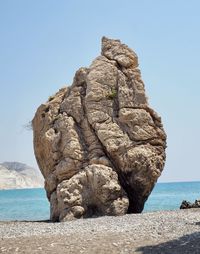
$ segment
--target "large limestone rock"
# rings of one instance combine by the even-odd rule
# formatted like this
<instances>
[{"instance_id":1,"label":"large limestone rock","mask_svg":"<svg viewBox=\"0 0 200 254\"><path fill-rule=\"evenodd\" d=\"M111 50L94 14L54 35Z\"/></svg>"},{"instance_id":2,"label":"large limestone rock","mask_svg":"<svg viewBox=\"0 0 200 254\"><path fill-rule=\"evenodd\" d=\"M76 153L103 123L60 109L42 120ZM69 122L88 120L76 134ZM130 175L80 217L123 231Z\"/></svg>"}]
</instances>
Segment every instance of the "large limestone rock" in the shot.
<instances>
[{"instance_id":1,"label":"large limestone rock","mask_svg":"<svg viewBox=\"0 0 200 254\"><path fill-rule=\"evenodd\" d=\"M81 68L76 72L72 86L61 89L44 104L39 107L33 120L34 144L35 154L38 164L45 179L45 187L51 206L51 221L62 221L85 217L105 215L122 215L128 213L137 213L142 212L145 203L163 169L165 160L166 136L162 126L161 119L154 110L149 107L139 69L137 55L125 45L118 40L113 40L103 37L101 55L94 60L89 68Z\"/></svg>"}]
</instances>

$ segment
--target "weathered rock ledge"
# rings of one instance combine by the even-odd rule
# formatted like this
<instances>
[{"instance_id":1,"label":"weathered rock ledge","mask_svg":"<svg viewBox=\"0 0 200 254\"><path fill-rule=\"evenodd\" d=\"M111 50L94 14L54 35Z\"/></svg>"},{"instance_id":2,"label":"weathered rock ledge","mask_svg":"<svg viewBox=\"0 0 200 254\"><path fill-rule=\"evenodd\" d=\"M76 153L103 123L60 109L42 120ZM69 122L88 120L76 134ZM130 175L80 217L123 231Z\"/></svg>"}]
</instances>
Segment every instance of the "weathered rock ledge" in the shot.
<instances>
[{"instance_id":1,"label":"weathered rock ledge","mask_svg":"<svg viewBox=\"0 0 200 254\"><path fill-rule=\"evenodd\" d=\"M103 37L101 55L94 60L89 68L81 68L76 72L72 86L61 89L44 104L39 107L32 122L33 126L35 155L40 169L45 179L45 187L51 206L51 221L64 221L76 218L106 215L122 215L128 213L138 213L142 211L145 203L163 169L165 160L166 136L160 118L154 110L149 107L139 69L137 55L125 45L118 40L113 40Z\"/></svg>"}]
</instances>

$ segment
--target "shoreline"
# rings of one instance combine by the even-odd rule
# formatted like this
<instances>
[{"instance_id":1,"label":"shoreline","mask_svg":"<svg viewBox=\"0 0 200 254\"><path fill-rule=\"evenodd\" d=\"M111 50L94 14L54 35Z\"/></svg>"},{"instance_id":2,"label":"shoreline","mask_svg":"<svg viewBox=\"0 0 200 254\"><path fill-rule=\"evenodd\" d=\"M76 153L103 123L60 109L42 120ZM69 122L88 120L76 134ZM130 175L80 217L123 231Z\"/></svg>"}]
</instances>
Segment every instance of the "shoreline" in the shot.
<instances>
[{"instance_id":1,"label":"shoreline","mask_svg":"<svg viewBox=\"0 0 200 254\"><path fill-rule=\"evenodd\" d=\"M140 215L140 216L144 214L152 214L170 212L176 212L182 210L187 210L189 209L184 209L176 208L178 209L160 210L153 210L155 211L148 210L144 210L140 213L136 214L132 213L133 214L128 214L117 216L102 216L86 218L82 218L69 221L63 222L53 222L49 219L27 220L29 219L25 220L27 219L22 220L18 219L14 220L15 219L11 219L1 220L0 218L0 223L13 223L17 222L34 223L49 223L54 224L65 223L69 223L81 220L91 220L103 218L118 218L126 216L135 216ZM190 211L192 209L191 207ZM197 208L192 208L195 209Z\"/></svg>"},{"instance_id":2,"label":"shoreline","mask_svg":"<svg viewBox=\"0 0 200 254\"><path fill-rule=\"evenodd\" d=\"M175 184L179 183L177 184L182 183L200 183L200 180L175 180L173 181L169 181L171 182L167 181L165 182L161 181L161 182L159 181L154 185L159 184ZM30 187L25 187L9 188L0 188L0 191L9 190L22 190L37 189L42 189L46 190L45 189L43 185L42 186Z\"/></svg>"},{"instance_id":3,"label":"shoreline","mask_svg":"<svg viewBox=\"0 0 200 254\"><path fill-rule=\"evenodd\" d=\"M160 253L167 253L171 254L182 253L200 253L200 209L189 209L187 210L165 211L148 212L140 214L130 214L116 217L108 216L94 218L82 219L66 222L56 223L52 223L48 221L0 221L0 253L75 253L128 253Z\"/></svg>"}]
</instances>

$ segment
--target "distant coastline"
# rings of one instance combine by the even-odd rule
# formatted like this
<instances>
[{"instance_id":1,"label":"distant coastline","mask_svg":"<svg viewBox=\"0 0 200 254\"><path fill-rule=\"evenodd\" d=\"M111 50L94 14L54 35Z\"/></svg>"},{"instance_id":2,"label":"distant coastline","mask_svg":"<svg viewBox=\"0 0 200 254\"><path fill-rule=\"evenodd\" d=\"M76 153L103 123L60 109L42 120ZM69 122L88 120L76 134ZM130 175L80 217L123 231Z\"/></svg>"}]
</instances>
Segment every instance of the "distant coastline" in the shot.
<instances>
[{"instance_id":1,"label":"distant coastline","mask_svg":"<svg viewBox=\"0 0 200 254\"><path fill-rule=\"evenodd\" d=\"M0 190L4 189L8 190L9 189L32 188L44 187L44 180L41 174L38 170L23 163L17 162L2 162L4 163L0 163Z\"/></svg>"},{"instance_id":2,"label":"distant coastline","mask_svg":"<svg viewBox=\"0 0 200 254\"><path fill-rule=\"evenodd\" d=\"M26 190L37 189L41 190L39 189L44 189L44 187L40 186L42 187L27 187L19 188L21 187L17 188L8 188L0 189L0 191L9 191L22 190Z\"/></svg>"}]
</instances>

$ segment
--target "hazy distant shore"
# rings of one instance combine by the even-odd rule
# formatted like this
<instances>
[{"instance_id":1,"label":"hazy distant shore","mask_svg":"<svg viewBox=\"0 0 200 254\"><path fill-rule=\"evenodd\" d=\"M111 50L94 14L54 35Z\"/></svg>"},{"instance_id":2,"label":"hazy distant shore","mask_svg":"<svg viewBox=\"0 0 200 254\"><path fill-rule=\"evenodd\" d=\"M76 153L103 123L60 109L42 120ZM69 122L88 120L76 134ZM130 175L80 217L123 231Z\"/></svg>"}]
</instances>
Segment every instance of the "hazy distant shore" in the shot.
<instances>
[{"instance_id":1,"label":"hazy distant shore","mask_svg":"<svg viewBox=\"0 0 200 254\"><path fill-rule=\"evenodd\" d=\"M31 187L33 186L29 187L24 187L10 188L4 188L0 189L0 191L9 190L24 190L37 189L44 189L44 187L43 186L35 187Z\"/></svg>"},{"instance_id":2,"label":"hazy distant shore","mask_svg":"<svg viewBox=\"0 0 200 254\"><path fill-rule=\"evenodd\" d=\"M103 217L88 219L82 219L74 221L62 223L38 222L22 222L18 221L0 222L0 252L9 253L100 253L154 253L167 253L171 254L182 253L200 253L200 209L191 209L189 210L166 211L127 215L119 217Z\"/></svg>"},{"instance_id":3,"label":"hazy distant shore","mask_svg":"<svg viewBox=\"0 0 200 254\"><path fill-rule=\"evenodd\" d=\"M0 190L20 189L33 188L39 188L44 186L44 180L39 170L29 166L23 163L17 162L2 162L4 163L0 163Z\"/></svg>"}]
</instances>

